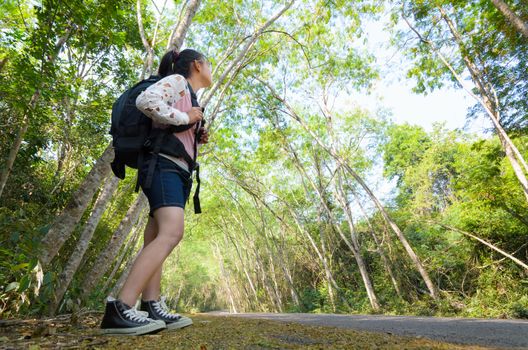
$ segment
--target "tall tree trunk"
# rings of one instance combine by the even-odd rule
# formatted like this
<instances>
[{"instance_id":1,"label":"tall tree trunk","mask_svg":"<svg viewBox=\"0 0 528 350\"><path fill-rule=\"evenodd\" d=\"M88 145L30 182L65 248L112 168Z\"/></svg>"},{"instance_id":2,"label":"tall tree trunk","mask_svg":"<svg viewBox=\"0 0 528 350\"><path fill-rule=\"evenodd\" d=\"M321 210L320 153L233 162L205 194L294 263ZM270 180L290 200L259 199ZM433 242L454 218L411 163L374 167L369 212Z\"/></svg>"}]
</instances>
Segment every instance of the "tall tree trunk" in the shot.
<instances>
[{"instance_id":1,"label":"tall tree trunk","mask_svg":"<svg viewBox=\"0 0 528 350\"><path fill-rule=\"evenodd\" d=\"M339 289L331 271L313 238L306 230L301 224L295 212L286 202L286 210L291 214L290 216L294 221L297 228L298 232L302 233L308 240L311 246L315 252L324 269L325 275L329 280L333 287L337 290ZM240 179L235 176L234 179L239 186L250 195L261 203L268 209L271 214L287 227L291 226L286 222L282 216L277 213L254 191L246 184ZM342 301L346 304L348 304L347 300L342 297ZM224 162L226 169L229 169L229 165ZM223 161L218 158L214 158L221 162ZM276 196L279 200L283 201L280 197Z\"/></svg>"},{"instance_id":2,"label":"tall tree trunk","mask_svg":"<svg viewBox=\"0 0 528 350\"><path fill-rule=\"evenodd\" d=\"M282 312L283 308L282 298L279 287L277 282L275 268L275 264L272 250L270 248L269 242L268 242L266 233L267 227L264 215L264 211L258 206L258 200L254 199L255 204L255 208L258 210L261 221L261 230L263 234L264 240L264 244L269 261L269 268L270 272L269 275L273 283L272 285L277 306L279 312ZM256 246L254 243L255 248L256 250Z\"/></svg>"},{"instance_id":3,"label":"tall tree trunk","mask_svg":"<svg viewBox=\"0 0 528 350\"><path fill-rule=\"evenodd\" d=\"M283 98L267 83L257 78L262 83L270 90L274 97L276 99L282 103L288 110L291 117L295 119L314 140L319 146L347 170L347 171L363 189L380 212L384 219L389 225L399 239L407 253L413 262L425 283L433 299L438 300L439 298L438 292L436 287L430 278L420 259L416 254L407 240L397 225L392 219L381 203L360 176L335 152L324 143L308 126L304 121L287 102L284 98Z\"/></svg>"},{"instance_id":4,"label":"tall tree trunk","mask_svg":"<svg viewBox=\"0 0 528 350\"><path fill-rule=\"evenodd\" d=\"M321 251L323 258L327 261L326 264L331 265L328 261L328 253L326 248L325 227L323 226L325 221L322 220L321 206L318 206L317 211L318 227L319 233L319 237L321 244ZM336 307L334 291L330 282L329 276L327 276L327 282L328 294L330 298L330 302L332 307L332 311L336 313Z\"/></svg>"},{"instance_id":5,"label":"tall tree trunk","mask_svg":"<svg viewBox=\"0 0 528 350\"><path fill-rule=\"evenodd\" d=\"M279 263L283 272L290 289L291 296L294 303L297 307L301 306L299 295L295 286L292 275L287 263L284 261L285 255L281 245L272 240L273 244L278 252L278 257ZM284 231L280 228L281 236L281 240L284 241Z\"/></svg>"},{"instance_id":6,"label":"tall tree trunk","mask_svg":"<svg viewBox=\"0 0 528 350\"><path fill-rule=\"evenodd\" d=\"M455 27L443 9L439 7L440 12L444 20L447 24L458 46L465 64L470 72L473 81L477 88L481 97L477 96L470 88L466 87L465 82L455 70L440 51L428 40L423 37L411 24L405 16L403 18L412 31L416 34L421 41L427 44L440 59L445 66L449 69L455 78L469 95L475 99L484 109L492 121L507 157L522 188L526 199L528 202L528 180L525 175L528 170L528 165L521 154L500 123L500 118L494 105L493 100L490 96L491 92L482 79L482 75L469 57L465 53L465 49L459 34ZM494 103L498 106L498 100Z\"/></svg>"},{"instance_id":7,"label":"tall tree trunk","mask_svg":"<svg viewBox=\"0 0 528 350\"><path fill-rule=\"evenodd\" d=\"M111 295L115 297L115 296L119 295L120 292L128 276L133 265L133 264L139 255L141 251L141 249L140 249L136 252L134 256L130 256L126 263L125 267L122 272L119 278L113 288L110 294Z\"/></svg>"},{"instance_id":8,"label":"tall tree trunk","mask_svg":"<svg viewBox=\"0 0 528 350\"><path fill-rule=\"evenodd\" d=\"M334 278L330 268L328 265L327 261L322 254L315 242L313 238L305 229L301 224L297 217L296 213L290 208L288 208L289 211L297 226L299 231L303 233L308 239L311 245L319 259L323 267L327 281L332 286L337 290L340 290Z\"/></svg>"},{"instance_id":9,"label":"tall tree trunk","mask_svg":"<svg viewBox=\"0 0 528 350\"><path fill-rule=\"evenodd\" d=\"M263 265L261 261L261 258L259 254L257 254L255 264L256 262L256 272L259 277L262 284L263 285L269 299L271 308L273 312L279 312L279 305L276 299L276 296L270 283L267 271L265 270Z\"/></svg>"},{"instance_id":10,"label":"tall tree trunk","mask_svg":"<svg viewBox=\"0 0 528 350\"><path fill-rule=\"evenodd\" d=\"M370 220L362 204L359 200L356 194L353 192L356 199L356 203L357 203L369 228L369 231L375 243L385 269L389 275L392 283L397 294L401 299L403 296L391 264L389 259L385 253L382 242L380 242L377 236Z\"/></svg>"},{"instance_id":11,"label":"tall tree trunk","mask_svg":"<svg viewBox=\"0 0 528 350\"><path fill-rule=\"evenodd\" d=\"M239 260L242 266L242 269L247 280L254 298L255 302L255 306L259 307L260 305L257 292L253 281L247 269L240 251L239 245L237 242L236 238L231 237L231 235L226 231L229 230L229 225L227 225L223 219L225 228L224 232L225 236L229 239L235 248L236 253ZM237 220L233 214L231 215L239 225L243 224ZM240 229L245 230L243 226ZM260 310L263 311L265 310Z\"/></svg>"},{"instance_id":12,"label":"tall tree trunk","mask_svg":"<svg viewBox=\"0 0 528 350\"><path fill-rule=\"evenodd\" d=\"M141 74L140 79L141 80L153 74L154 54L154 48L157 43L157 39L158 29L166 6L167 0L164 1L161 11L159 11L154 30L153 36L151 41L149 42L145 33L141 11L141 0L137 0L136 6L137 20L138 26L141 39L146 52L144 63L143 70Z\"/></svg>"},{"instance_id":13,"label":"tall tree trunk","mask_svg":"<svg viewBox=\"0 0 528 350\"><path fill-rule=\"evenodd\" d=\"M224 261L223 257L219 248L218 244L216 242L214 243L215 247L215 251L220 263L220 270L223 277L222 280L224 283L228 296L229 301L231 306L231 312L236 313L238 312L237 309L234 299L232 290L231 289L229 280L229 276L226 270L225 271Z\"/></svg>"},{"instance_id":14,"label":"tall tree trunk","mask_svg":"<svg viewBox=\"0 0 528 350\"><path fill-rule=\"evenodd\" d=\"M348 220L350 229L351 240L348 240L343 233L341 228L324 197L321 182L317 185L311 178L302 164L297 154L291 145L285 139L284 141L286 151L291 154L295 165L303 178L307 179L311 186L318 196L323 208L327 213L339 234L342 239L348 247L357 263L371 306L375 310L379 310L379 303L373 288L371 280L360 252L359 244L356 238L353 224ZM347 218L349 219L348 212L349 208L341 202L342 209L345 213ZM321 179L322 175L319 168L316 164L316 171L319 179ZM316 157L314 155L314 163L318 162Z\"/></svg>"},{"instance_id":15,"label":"tall tree trunk","mask_svg":"<svg viewBox=\"0 0 528 350\"><path fill-rule=\"evenodd\" d=\"M263 212L257 201L255 201L255 208L260 214L263 224L264 237L269 237L278 253L279 264L284 273L291 292L293 301L294 301L295 305L300 306L299 297L294 285L292 276L287 266L284 262L284 253L283 251L275 241L272 236L273 236L269 230L266 230L263 218ZM254 221L251 215L248 214L244 208L239 202L237 198L231 191L227 190L231 198L235 204L237 210L234 212L238 213L238 217L232 212L233 219L237 222L245 236L246 240L250 240L249 235L244 225L240 213L243 213L247 219L251 222L254 227L257 228L257 225ZM269 241L266 238L265 243L269 245ZM281 236L283 241L285 236ZM269 231L269 235L265 233Z\"/></svg>"},{"instance_id":16,"label":"tall tree trunk","mask_svg":"<svg viewBox=\"0 0 528 350\"><path fill-rule=\"evenodd\" d=\"M106 272L129 234L131 230L138 220L138 218L147 203L145 195L141 192L129 209L103 251L99 255L96 259L94 265L82 284L82 300L86 299L91 293L97 284Z\"/></svg>"},{"instance_id":17,"label":"tall tree trunk","mask_svg":"<svg viewBox=\"0 0 528 350\"><path fill-rule=\"evenodd\" d=\"M183 17L177 25L172 32L167 45L167 50L178 50L181 48L184 39L188 30L202 0L190 0L186 7L185 13Z\"/></svg>"},{"instance_id":18,"label":"tall tree trunk","mask_svg":"<svg viewBox=\"0 0 528 350\"><path fill-rule=\"evenodd\" d=\"M346 221L348 222L351 238L351 240L356 252L355 257L369 300L373 309L377 311L380 307L371 280L366 264L361 254L356 232L350 207L343 190L341 176L338 174L336 182L336 196L345 214Z\"/></svg>"},{"instance_id":19,"label":"tall tree trunk","mask_svg":"<svg viewBox=\"0 0 528 350\"><path fill-rule=\"evenodd\" d=\"M145 33L141 11L141 6L142 0L137 0L136 5L136 9L137 21L141 40L146 51L146 56L144 62L144 69L140 79L144 79L145 75L149 76L152 72L154 59L154 54L153 45L155 45L154 41L151 46L148 40Z\"/></svg>"},{"instance_id":20,"label":"tall tree trunk","mask_svg":"<svg viewBox=\"0 0 528 350\"><path fill-rule=\"evenodd\" d=\"M495 6L507 19L516 29L518 31L523 35L528 38L528 24L526 23L518 16L511 10L507 3L502 0L491 0Z\"/></svg>"},{"instance_id":21,"label":"tall tree trunk","mask_svg":"<svg viewBox=\"0 0 528 350\"><path fill-rule=\"evenodd\" d=\"M132 256L135 250L136 244L140 237L140 233L144 231L145 225L143 218L140 218L139 224L136 227L132 235L123 248L120 253L117 259L111 272L105 282L105 283L101 289L106 291L109 287L110 284L114 278L126 257Z\"/></svg>"},{"instance_id":22,"label":"tall tree trunk","mask_svg":"<svg viewBox=\"0 0 528 350\"><path fill-rule=\"evenodd\" d=\"M269 246L266 245L267 249L266 249L268 254L270 270L271 270L270 274L273 285L278 307L278 311L282 313L283 311L283 307L281 291L277 282L275 267L275 261L274 263L273 253L269 250Z\"/></svg>"},{"instance_id":23,"label":"tall tree trunk","mask_svg":"<svg viewBox=\"0 0 528 350\"><path fill-rule=\"evenodd\" d=\"M65 179L60 179L61 175L65 167L67 172L69 160L72 148L70 142L70 138L72 126L74 123L74 117L75 109L77 106L79 95L79 88L77 88L74 93L75 97L73 99L69 96L64 97L62 101L63 105L65 109L64 118L65 124L64 133L64 137L59 148L59 152L57 162L57 168L56 172L55 177L59 183L65 182ZM82 77L76 77L80 79Z\"/></svg>"},{"instance_id":24,"label":"tall tree trunk","mask_svg":"<svg viewBox=\"0 0 528 350\"><path fill-rule=\"evenodd\" d=\"M94 205L92 212L85 225L74 250L62 272L58 277L58 282L48 310L51 315L55 314L66 291L75 274L92 238L96 228L105 210L107 205L111 198L113 193L117 188L119 180L111 174L107 179Z\"/></svg>"},{"instance_id":25,"label":"tall tree trunk","mask_svg":"<svg viewBox=\"0 0 528 350\"><path fill-rule=\"evenodd\" d=\"M58 217L55 220L45 237L42 239L41 244L39 259L44 268L48 266L52 260L57 254L62 246L71 235L86 209L93 198L96 191L100 186L103 179L107 177L110 172L110 162L115 154L110 144L96 163L79 187L72 196L69 202Z\"/></svg>"},{"instance_id":26,"label":"tall tree trunk","mask_svg":"<svg viewBox=\"0 0 528 350\"><path fill-rule=\"evenodd\" d=\"M238 306L241 311L255 310L255 308L251 302L251 294L247 287L247 285L242 278L239 277L243 275L239 266L240 265L244 266L244 263L238 263L236 258L231 259L234 271L232 271L233 289ZM227 248L229 245L226 234L224 236L224 244ZM262 303L260 303L257 298L256 303L256 307L262 307ZM255 273L258 278L258 272L255 268ZM254 261L254 257L252 255L251 261ZM248 251L246 248L246 256L248 255ZM265 308L261 310L266 311ZM245 259L249 261L250 259Z\"/></svg>"}]
</instances>

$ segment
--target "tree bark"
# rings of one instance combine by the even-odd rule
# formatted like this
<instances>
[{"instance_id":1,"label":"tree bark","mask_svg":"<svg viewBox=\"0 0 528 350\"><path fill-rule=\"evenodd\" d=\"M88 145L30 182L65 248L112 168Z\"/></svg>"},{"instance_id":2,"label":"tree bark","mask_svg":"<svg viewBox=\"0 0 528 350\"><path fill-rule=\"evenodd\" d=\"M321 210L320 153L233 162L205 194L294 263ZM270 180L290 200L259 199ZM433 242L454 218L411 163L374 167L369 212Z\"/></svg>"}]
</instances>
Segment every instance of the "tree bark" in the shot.
<instances>
[{"instance_id":1,"label":"tree bark","mask_svg":"<svg viewBox=\"0 0 528 350\"><path fill-rule=\"evenodd\" d=\"M105 248L96 259L94 265L82 284L82 299L87 298L108 269L111 263L115 258L118 252L131 230L138 220L138 218L145 206L147 202L145 195L141 192L127 212Z\"/></svg>"},{"instance_id":2,"label":"tree bark","mask_svg":"<svg viewBox=\"0 0 528 350\"><path fill-rule=\"evenodd\" d=\"M96 228L114 192L118 186L118 178L111 175L107 179L94 205L92 212L85 225L74 250L62 272L58 277L58 283L54 291L54 294L49 306L49 310L50 315L54 315L62 299L76 272L92 238Z\"/></svg>"},{"instance_id":3,"label":"tree bark","mask_svg":"<svg viewBox=\"0 0 528 350\"><path fill-rule=\"evenodd\" d=\"M103 179L107 177L110 172L110 162L114 155L111 145L109 145L95 164L82 183L72 196L69 202L58 217L57 217L46 235L41 242L41 249L39 259L44 269L48 266L52 260L57 254L62 246L71 235L93 197L96 191L100 186Z\"/></svg>"},{"instance_id":4,"label":"tree bark","mask_svg":"<svg viewBox=\"0 0 528 350\"><path fill-rule=\"evenodd\" d=\"M134 257L130 257L128 261L127 260L126 265L121 274L118 280L114 286L110 294L111 295L115 297L115 296L119 295L120 292L129 274L134 262L137 258L141 252L140 248L137 253L136 253Z\"/></svg>"},{"instance_id":5,"label":"tree bark","mask_svg":"<svg viewBox=\"0 0 528 350\"><path fill-rule=\"evenodd\" d=\"M297 291L294 286L293 279L288 267L284 261L284 252L275 241L272 237L271 232L264 227L263 229L265 237L270 237L274 247L278 252L278 257L279 263L284 274L287 282L290 288L291 295L295 305L300 306L300 302ZM257 228L257 225L254 221L252 217L248 214L235 195L231 191L227 190L236 207L236 213L239 213L237 218L235 214L232 214L233 218L238 224L241 227L242 231L245 235L246 239L250 239L247 231L243 225L243 221L240 213L243 213L247 219L251 222L254 227ZM256 210L260 212L262 217L262 211L260 207L256 203ZM266 239L265 243L268 244L268 240ZM284 236L282 235L282 240L284 240ZM265 233L269 231L269 235ZM283 233L282 229L280 233Z\"/></svg>"},{"instance_id":6,"label":"tree bark","mask_svg":"<svg viewBox=\"0 0 528 350\"><path fill-rule=\"evenodd\" d=\"M247 280L254 298L255 302L255 306L259 307L260 305L258 298L258 294L255 287L254 283L247 269L242 256L240 250L239 246L236 240L227 232L229 225L227 225L223 219L221 220L224 221L224 228L225 226L224 232L225 236L230 240L235 248L236 253L239 260L242 266L242 269ZM234 214L232 214L233 217L238 224L241 225L241 230L245 230L241 223L235 218ZM260 310L263 311L265 310Z\"/></svg>"},{"instance_id":7,"label":"tree bark","mask_svg":"<svg viewBox=\"0 0 528 350\"><path fill-rule=\"evenodd\" d=\"M146 51L146 55L144 63L143 70L141 74L140 79L141 80L153 74L154 54L154 48L157 43L157 36L158 30L162 17L164 11L166 6L167 0L164 1L162 9L158 14L158 16L155 27L153 35L151 42L149 42L145 33L141 11L141 0L137 0L136 6L136 10L138 26L141 39L144 47Z\"/></svg>"},{"instance_id":8,"label":"tree bark","mask_svg":"<svg viewBox=\"0 0 528 350\"><path fill-rule=\"evenodd\" d=\"M528 24L526 23L518 16L511 10L507 3L502 0L491 0L495 6L507 19L516 29L518 31L523 35L528 38Z\"/></svg>"},{"instance_id":9,"label":"tree bark","mask_svg":"<svg viewBox=\"0 0 528 350\"><path fill-rule=\"evenodd\" d=\"M283 306L281 293L277 281L275 269L275 264L272 250L270 248L269 242L268 242L266 233L267 229L264 215L264 211L258 206L258 201L254 200L255 204L255 208L257 208L259 215L261 219L261 229L263 233L264 240L264 244L266 248L266 251L268 255L269 263L269 271L270 271L269 275L273 283L272 287L273 287L274 294L279 312L283 312ZM256 244L253 243L254 250L257 251Z\"/></svg>"},{"instance_id":10,"label":"tree bark","mask_svg":"<svg viewBox=\"0 0 528 350\"><path fill-rule=\"evenodd\" d=\"M351 240L349 241L345 236L335 218L324 197L321 184L315 184L303 166L297 154L291 145L285 140L286 151L289 152L294 160L294 164L304 178L307 179L311 186L317 194L324 209L327 213L341 237L351 252L358 266L371 306L375 310L379 310L380 307L369 275L363 258L360 253L360 248L355 234L355 230L351 221L351 214L347 205L342 202L340 197L338 196L338 200L341 205L343 211L346 215L350 230ZM319 180L322 176L318 165L314 155L314 163L316 163L316 170Z\"/></svg>"},{"instance_id":11,"label":"tree bark","mask_svg":"<svg viewBox=\"0 0 528 350\"><path fill-rule=\"evenodd\" d=\"M142 73L139 79L144 79L145 75L149 76L152 72L154 57L154 51L152 46L156 43L150 44L148 41L145 33L142 16L141 11L141 0L137 0L136 5L136 14L138 26L139 31L141 40L146 51L146 56L144 62L144 68Z\"/></svg>"},{"instance_id":12,"label":"tree bark","mask_svg":"<svg viewBox=\"0 0 528 350\"><path fill-rule=\"evenodd\" d=\"M300 299L296 288L294 283L292 274L287 264L284 260L285 259L285 255L281 245L272 240L275 247L278 252L278 257L279 263L283 272L290 289L291 296L294 303L298 308L301 306ZM280 231L282 242L284 239L284 233L281 227Z\"/></svg>"},{"instance_id":13,"label":"tree bark","mask_svg":"<svg viewBox=\"0 0 528 350\"><path fill-rule=\"evenodd\" d=\"M379 254L381 258L386 271L388 273L395 290L397 294L401 299L403 296L391 264L389 259L385 253L382 242L380 242L377 236L369 218L363 206L359 200L356 194L353 192L356 199L356 203L357 203L369 228L370 233L376 245Z\"/></svg>"},{"instance_id":14,"label":"tree bark","mask_svg":"<svg viewBox=\"0 0 528 350\"><path fill-rule=\"evenodd\" d=\"M133 233L131 238L127 241L120 253L114 264L114 266L105 283L102 288L102 290L107 290L110 284L117 273L123 262L127 256L132 256L135 250L135 247L140 235L140 233L144 231L145 225L144 220L140 219L140 221Z\"/></svg>"},{"instance_id":15,"label":"tree bark","mask_svg":"<svg viewBox=\"0 0 528 350\"><path fill-rule=\"evenodd\" d=\"M190 0L186 8L183 18L174 29L172 32L168 43L167 50L179 50L182 45L187 32L196 13L201 2L201 0Z\"/></svg>"}]
</instances>

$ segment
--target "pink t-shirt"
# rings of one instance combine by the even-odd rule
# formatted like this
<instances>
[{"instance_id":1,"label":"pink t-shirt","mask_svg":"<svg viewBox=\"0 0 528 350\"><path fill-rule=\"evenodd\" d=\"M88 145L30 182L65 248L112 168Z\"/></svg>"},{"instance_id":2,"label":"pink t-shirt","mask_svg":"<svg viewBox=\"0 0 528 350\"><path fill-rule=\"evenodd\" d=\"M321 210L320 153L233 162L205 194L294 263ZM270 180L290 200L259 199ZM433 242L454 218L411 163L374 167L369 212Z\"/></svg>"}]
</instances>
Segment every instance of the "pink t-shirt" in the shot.
<instances>
[{"instance_id":1,"label":"pink t-shirt","mask_svg":"<svg viewBox=\"0 0 528 350\"><path fill-rule=\"evenodd\" d=\"M181 132L173 133L183 144L188 154L193 158L194 154L194 149L195 131L198 125L196 122L195 126L185 131ZM175 103L171 106L183 112L188 112L192 109L192 105L190 96L190 92L187 90L185 95Z\"/></svg>"},{"instance_id":2,"label":"pink t-shirt","mask_svg":"<svg viewBox=\"0 0 528 350\"><path fill-rule=\"evenodd\" d=\"M140 94L136 100L136 104L139 109L153 120L153 127L158 128L165 128L170 125L183 125L188 124L189 120L188 112L192 109L190 93L187 80L182 75L174 74L164 78L152 85ZM194 159L194 149L195 131L199 124L185 131L174 134L183 144L190 157ZM165 154L160 154L188 170L187 164L183 158L176 158Z\"/></svg>"}]
</instances>

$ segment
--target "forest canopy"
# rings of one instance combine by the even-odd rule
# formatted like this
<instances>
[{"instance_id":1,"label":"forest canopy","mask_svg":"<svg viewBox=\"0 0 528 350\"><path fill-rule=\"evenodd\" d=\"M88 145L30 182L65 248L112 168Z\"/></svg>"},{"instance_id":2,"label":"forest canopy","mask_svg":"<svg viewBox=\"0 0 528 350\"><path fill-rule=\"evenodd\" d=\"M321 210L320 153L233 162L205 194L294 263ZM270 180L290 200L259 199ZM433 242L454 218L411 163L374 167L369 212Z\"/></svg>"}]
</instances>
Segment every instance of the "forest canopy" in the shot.
<instances>
[{"instance_id":1,"label":"forest canopy","mask_svg":"<svg viewBox=\"0 0 528 350\"><path fill-rule=\"evenodd\" d=\"M190 204L187 209L184 240L170 256L161 283L172 307L184 312L226 309L234 311L373 313L528 318L528 136L528 9L522 0L489 0L219 1L128 0L6 1L0 5L0 313L4 317L54 314L102 308L104 298L119 291L141 246L149 207L144 195L135 192L136 174L131 168L120 182L109 169L113 154L109 132L112 104L127 88L156 72L160 59L168 49L192 48L204 54L212 64L213 86L198 93L210 134L210 142L200 149L202 214L195 215ZM422 95L450 87L473 100L466 119L484 118L489 124L485 134L450 128L441 123L425 128L417 123L398 123L380 100L378 109L368 109L357 96L369 93L382 78L388 64ZM370 46L367 23L378 23L391 38L386 47L376 49L395 51L404 59L398 63L380 62ZM354 104L333 103L343 96L354 100Z\"/></svg>"}]
</instances>

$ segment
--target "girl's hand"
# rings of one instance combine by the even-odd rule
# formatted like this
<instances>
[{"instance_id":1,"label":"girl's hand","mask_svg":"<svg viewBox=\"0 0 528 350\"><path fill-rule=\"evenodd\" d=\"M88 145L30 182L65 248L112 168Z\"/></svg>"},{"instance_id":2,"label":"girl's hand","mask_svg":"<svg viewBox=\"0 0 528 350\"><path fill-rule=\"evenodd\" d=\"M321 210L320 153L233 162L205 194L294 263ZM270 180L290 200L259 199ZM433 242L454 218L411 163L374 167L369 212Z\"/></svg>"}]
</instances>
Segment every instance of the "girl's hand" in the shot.
<instances>
[{"instance_id":1,"label":"girl's hand","mask_svg":"<svg viewBox=\"0 0 528 350\"><path fill-rule=\"evenodd\" d=\"M197 122L202 120L203 116L202 108L200 107L192 107L192 109L188 112L187 113L189 117L189 124L193 124Z\"/></svg>"}]
</instances>

